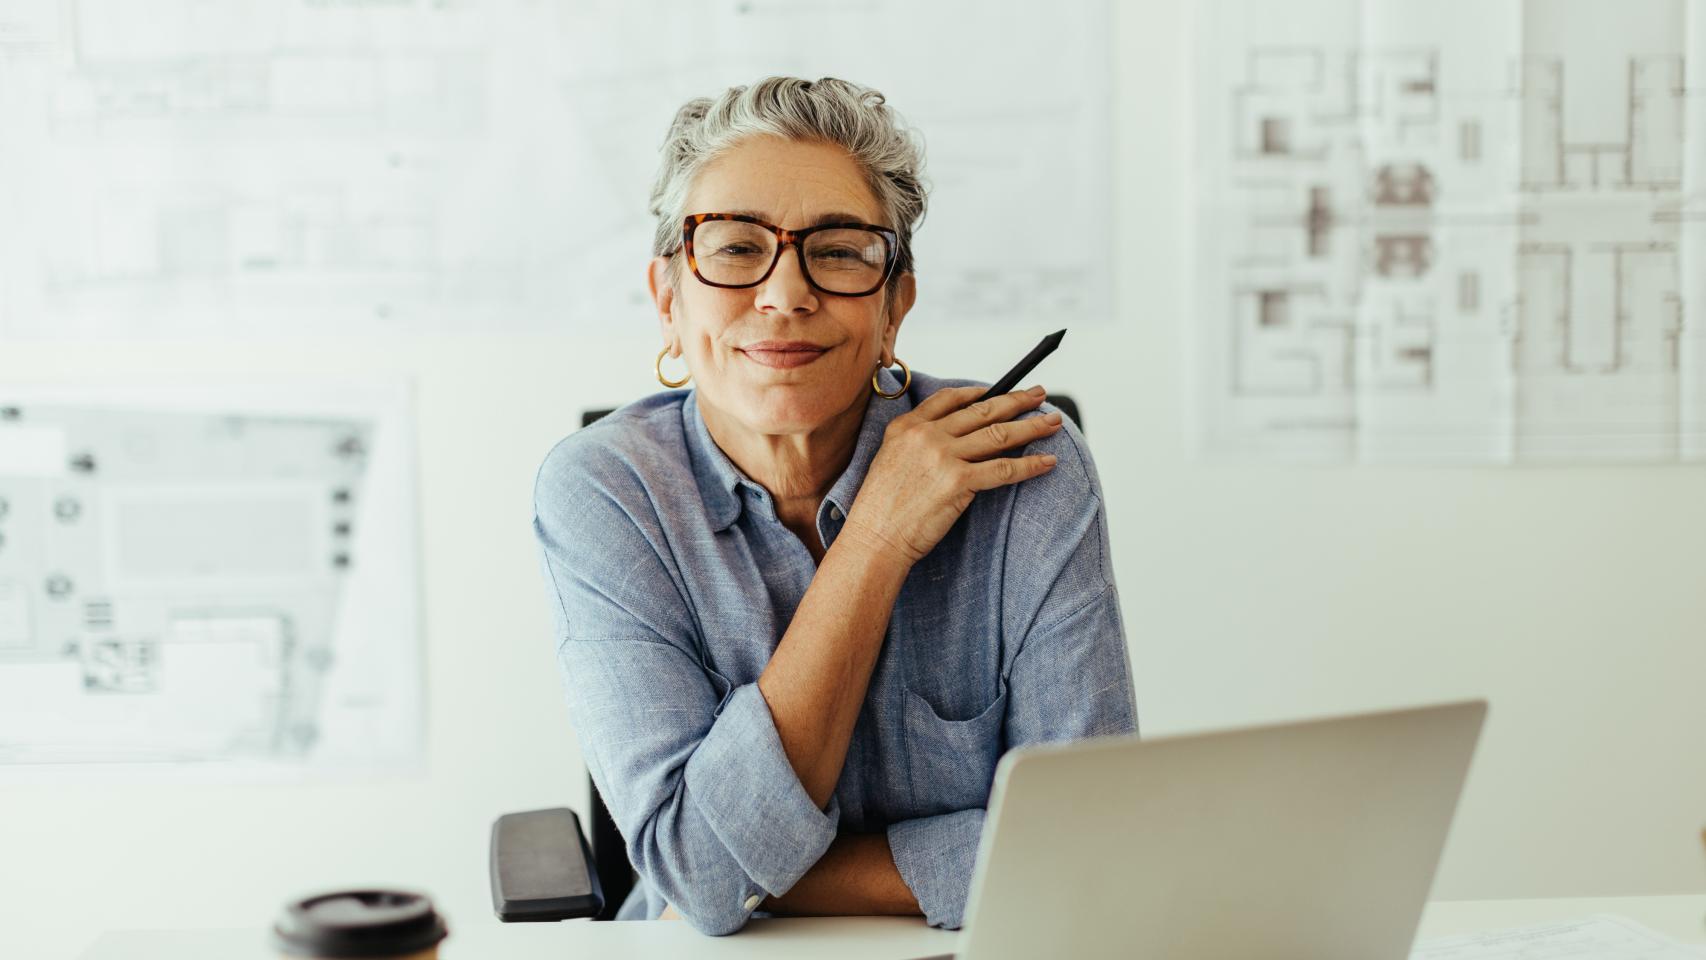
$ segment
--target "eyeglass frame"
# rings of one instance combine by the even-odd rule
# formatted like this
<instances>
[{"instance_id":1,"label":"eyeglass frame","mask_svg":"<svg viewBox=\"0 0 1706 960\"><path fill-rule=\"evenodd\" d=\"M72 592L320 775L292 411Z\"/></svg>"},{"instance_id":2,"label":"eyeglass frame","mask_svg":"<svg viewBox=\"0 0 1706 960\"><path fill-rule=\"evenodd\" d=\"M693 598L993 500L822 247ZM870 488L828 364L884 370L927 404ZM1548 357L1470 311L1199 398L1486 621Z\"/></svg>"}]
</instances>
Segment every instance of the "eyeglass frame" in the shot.
<instances>
[{"instance_id":1,"label":"eyeglass frame","mask_svg":"<svg viewBox=\"0 0 1706 960\"><path fill-rule=\"evenodd\" d=\"M882 226L853 222L826 223L795 230L789 230L748 215L719 213L688 214L683 220L682 248L692 273L702 284L725 289L747 289L763 283L773 273L785 247L792 245L803 276L814 289L831 296L860 297L875 294L890 280L899 258L899 235L897 231ZM860 229L876 233L884 238L887 244L887 252L881 276L873 287L863 292L847 293L829 290L817 283L806 263L803 250L803 240L814 233L831 229ZM768 229L778 238L772 262L759 278L749 283L728 284L709 281L699 271L692 241L694 230L707 221L732 221L748 223Z\"/></svg>"}]
</instances>

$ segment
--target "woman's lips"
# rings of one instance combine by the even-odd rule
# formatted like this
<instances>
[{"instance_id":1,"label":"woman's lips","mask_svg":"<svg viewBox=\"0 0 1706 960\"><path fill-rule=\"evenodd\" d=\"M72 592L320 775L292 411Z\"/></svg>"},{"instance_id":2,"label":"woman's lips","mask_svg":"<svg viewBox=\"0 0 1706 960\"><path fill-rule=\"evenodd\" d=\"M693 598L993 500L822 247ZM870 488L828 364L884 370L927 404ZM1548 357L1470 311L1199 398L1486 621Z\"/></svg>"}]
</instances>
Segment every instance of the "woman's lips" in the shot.
<instances>
[{"instance_id":1,"label":"woman's lips","mask_svg":"<svg viewBox=\"0 0 1706 960\"><path fill-rule=\"evenodd\" d=\"M813 362L824 354L827 350L806 349L784 350L742 350L743 355L765 366L776 368L790 368L802 366Z\"/></svg>"}]
</instances>

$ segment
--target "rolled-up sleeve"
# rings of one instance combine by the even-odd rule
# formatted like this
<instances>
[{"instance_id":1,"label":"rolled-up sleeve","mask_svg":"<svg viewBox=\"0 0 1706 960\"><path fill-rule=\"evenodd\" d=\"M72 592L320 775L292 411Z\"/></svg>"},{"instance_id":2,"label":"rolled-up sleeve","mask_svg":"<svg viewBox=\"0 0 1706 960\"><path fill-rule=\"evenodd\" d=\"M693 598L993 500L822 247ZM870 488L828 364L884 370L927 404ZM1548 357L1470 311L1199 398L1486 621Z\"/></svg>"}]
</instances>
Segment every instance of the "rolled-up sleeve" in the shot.
<instances>
[{"instance_id":1,"label":"rolled-up sleeve","mask_svg":"<svg viewBox=\"0 0 1706 960\"><path fill-rule=\"evenodd\" d=\"M896 868L918 902L928 925L950 929L962 927L968 892L985 818L984 808L974 808L940 815L900 821L888 825L887 836Z\"/></svg>"},{"instance_id":2,"label":"rolled-up sleeve","mask_svg":"<svg viewBox=\"0 0 1706 960\"><path fill-rule=\"evenodd\" d=\"M820 859L835 837L840 815L835 801L822 811L810 799L785 756L767 704L754 684L733 686L705 665L698 651L684 599L662 555L661 531L598 485L561 471L547 484L543 470L533 519L556 630L558 663L574 728L592 776L623 835L630 861L649 885L701 932L720 935L738 931L766 896L785 893Z\"/></svg>"}]
</instances>

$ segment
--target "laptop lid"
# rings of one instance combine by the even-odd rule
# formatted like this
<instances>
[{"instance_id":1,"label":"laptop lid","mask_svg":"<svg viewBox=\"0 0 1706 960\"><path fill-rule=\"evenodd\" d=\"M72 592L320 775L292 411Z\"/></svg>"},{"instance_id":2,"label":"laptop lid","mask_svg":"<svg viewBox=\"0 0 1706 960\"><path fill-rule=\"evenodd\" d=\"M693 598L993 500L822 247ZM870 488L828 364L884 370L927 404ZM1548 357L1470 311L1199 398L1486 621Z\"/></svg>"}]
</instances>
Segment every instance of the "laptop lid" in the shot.
<instances>
[{"instance_id":1,"label":"laptop lid","mask_svg":"<svg viewBox=\"0 0 1706 960\"><path fill-rule=\"evenodd\" d=\"M1407 958L1487 710L1482 700L1162 738L1117 737L1015 749L998 764L958 956L970 960L1048 956L1165 958L1262 957L1266 960L1369 960Z\"/></svg>"}]
</instances>

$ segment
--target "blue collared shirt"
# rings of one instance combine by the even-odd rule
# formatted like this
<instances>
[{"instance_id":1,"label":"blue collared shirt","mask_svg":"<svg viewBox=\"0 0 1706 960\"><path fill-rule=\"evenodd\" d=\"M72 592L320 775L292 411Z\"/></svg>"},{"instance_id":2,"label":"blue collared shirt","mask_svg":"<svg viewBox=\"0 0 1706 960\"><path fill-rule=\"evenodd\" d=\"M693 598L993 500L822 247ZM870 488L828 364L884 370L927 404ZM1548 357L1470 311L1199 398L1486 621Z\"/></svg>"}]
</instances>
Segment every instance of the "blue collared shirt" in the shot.
<instances>
[{"instance_id":1,"label":"blue collared shirt","mask_svg":"<svg viewBox=\"0 0 1706 960\"><path fill-rule=\"evenodd\" d=\"M766 895L786 893L825 852L838 832L886 832L896 867L932 925L957 928L961 923L996 761L1006 749L1025 744L1136 732L1136 710L1099 481L1083 436L1072 423L1024 450L1056 454L1058 464L1042 476L980 493L942 541L911 569L898 595L836 788L826 810L812 803L784 754L769 708L756 683L817 571L806 545L779 520L770 493L742 473L712 440L692 389L658 393L629 404L561 441L545 459L536 482L534 528L542 553L559 666L572 722L594 781L612 813L641 882L619 912L622 919L656 918L668 903L703 933L738 931ZM827 549L834 542L891 420L942 387L973 383L914 373L910 389L898 399L869 398L853 458L819 507L815 527ZM883 390L893 394L900 384L883 370Z\"/></svg>"}]
</instances>

